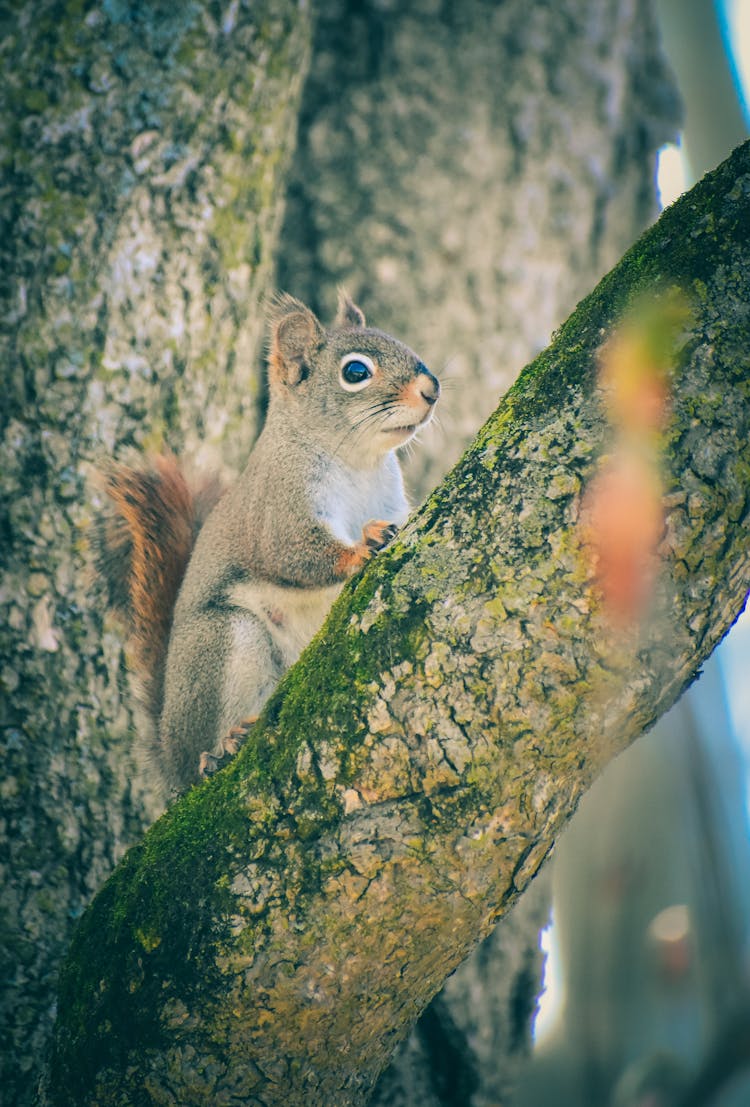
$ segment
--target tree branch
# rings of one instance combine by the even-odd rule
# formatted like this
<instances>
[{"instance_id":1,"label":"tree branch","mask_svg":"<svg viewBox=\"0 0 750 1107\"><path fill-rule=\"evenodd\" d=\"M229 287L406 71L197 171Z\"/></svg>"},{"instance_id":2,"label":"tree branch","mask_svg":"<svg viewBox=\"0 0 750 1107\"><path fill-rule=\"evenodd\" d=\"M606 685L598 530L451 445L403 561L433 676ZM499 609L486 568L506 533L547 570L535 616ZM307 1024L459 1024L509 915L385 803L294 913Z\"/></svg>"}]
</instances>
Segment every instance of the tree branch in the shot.
<instances>
[{"instance_id":1,"label":"tree branch","mask_svg":"<svg viewBox=\"0 0 750 1107\"><path fill-rule=\"evenodd\" d=\"M536 872L584 790L602 766L672 704L740 611L748 585L750 270L750 143L664 214L576 312L508 394L459 464L390 548L346 589L323 631L278 688L247 747L227 769L177 803L125 859L82 920L62 977L54 1055L44 1102L59 1104L345 1104L362 1102L396 1043L476 941L486 934ZM579 498L606 443L606 423L596 390L596 351L633 296L675 283L688 293L694 312L681 346L665 460L668 526L654 616L641 634L616 636L598 609L578 542Z\"/></svg>"}]
</instances>

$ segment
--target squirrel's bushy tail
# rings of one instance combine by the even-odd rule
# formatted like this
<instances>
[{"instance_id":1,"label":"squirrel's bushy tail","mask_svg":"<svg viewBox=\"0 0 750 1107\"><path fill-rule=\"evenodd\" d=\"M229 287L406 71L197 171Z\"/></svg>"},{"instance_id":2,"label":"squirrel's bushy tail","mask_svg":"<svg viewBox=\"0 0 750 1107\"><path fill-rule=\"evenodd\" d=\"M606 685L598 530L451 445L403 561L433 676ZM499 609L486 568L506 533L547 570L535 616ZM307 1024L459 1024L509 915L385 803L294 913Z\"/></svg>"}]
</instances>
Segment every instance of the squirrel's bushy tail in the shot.
<instances>
[{"instance_id":1,"label":"squirrel's bushy tail","mask_svg":"<svg viewBox=\"0 0 750 1107\"><path fill-rule=\"evenodd\" d=\"M167 647L176 599L200 526L224 490L218 480L212 477L196 487L189 484L176 459L170 455L155 455L142 468L112 466L103 473L101 483L109 501L97 522L95 537L95 559L97 570L106 590L109 604L124 624L128 635L129 663L137 675L144 705L156 721L161 711Z\"/></svg>"}]
</instances>

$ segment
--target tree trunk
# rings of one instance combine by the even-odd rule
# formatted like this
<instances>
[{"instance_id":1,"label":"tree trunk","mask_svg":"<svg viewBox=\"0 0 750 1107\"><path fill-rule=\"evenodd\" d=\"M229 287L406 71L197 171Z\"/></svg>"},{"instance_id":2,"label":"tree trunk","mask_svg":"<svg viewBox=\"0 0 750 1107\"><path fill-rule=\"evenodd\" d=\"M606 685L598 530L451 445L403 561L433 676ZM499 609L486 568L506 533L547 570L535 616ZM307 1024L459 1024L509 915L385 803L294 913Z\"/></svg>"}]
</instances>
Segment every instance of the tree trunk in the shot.
<instances>
[{"instance_id":1,"label":"tree trunk","mask_svg":"<svg viewBox=\"0 0 750 1107\"><path fill-rule=\"evenodd\" d=\"M91 602L86 533L91 511L87 471L127 445L170 447L215 454L220 440L229 463L244 455L255 433L260 301L268 285L282 205L283 185L310 36L308 16L291 0L235 4L61 4L14 5L0 36L3 76L2 211L3 381L0 421L0 533L4 556L0 625L3 818L0 823L2 926L2 1099L19 1105L30 1102L33 1074L51 1034L56 969L75 918L158 809L145 775L133 771L132 719L123 692L121 643Z\"/></svg>"},{"instance_id":2,"label":"tree trunk","mask_svg":"<svg viewBox=\"0 0 750 1107\"><path fill-rule=\"evenodd\" d=\"M90 514L86 472L103 457L129 446L167 445L213 465L236 466L257 433L259 304L268 281L309 33L306 15L291 3L253 4L252 16L233 3L143 7L35 4L8 17L0 43L5 81L3 183L4 407L0 415L5 572L0 677L3 689L2 968L9 985L0 1009L5 1049L0 1077L7 1096L24 1103L49 1027L56 965L74 918L159 807L142 764L134 767L119 638L91 607L85 534ZM282 284L331 305L335 280L353 278L375 320L400 332L452 377L469 374L426 465L412 470L412 488L422 491L460 450L517 365L532 355L608 261L613 261L651 214L650 162L672 112L646 1L573 0L531 13L518 1L433 4L425 0L407 11L378 4L323 6L303 114L304 148L294 170L293 211L285 232Z\"/></svg>"},{"instance_id":3,"label":"tree trunk","mask_svg":"<svg viewBox=\"0 0 750 1107\"><path fill-rule=\"evenodd\" d=\"M47 1102L56 1104L361 1103L396 1043L450 973L531 881L585 788L607 762L671 705L742 608L750 574L747 538L750 449L748 378L750 271L750 148L748 143L665 214L571 317L551 345L522 375L463 459L393 545L346 590L316 641L282 682L245 749L229 768L179 801L132 850L81 921L64 974ZM589 583L577 523L581 496L607 438L595 381L596 351L632 296L675 284L690 294L693 315L682 336L664 463L668 514L655 614L643 634L622 635L607 623Z\"/></svg>"},{"instance_id":4,"label":"tree trunk","mask_svg":"<svg viewBox=\"0 0 750 1107\"><path fill-rule=\"evenodd\" d=\"M189 4L180 11L36 5L9 18L0 46L5 64L3 281L8 310L6 403L2 415L3 528L7 555L2 653L4 785L0 848L12 879L3 881L4 1034L3 1087L20 1103L49 1028L54 969L71 924L122 852L159 808L144 771L134 771L119 638L90 610L85 532L90 514L84 476L90 465L128 445L171 445L214 465L236 465L257 432L259 389L254 352L283 191L281 187L309 30L293 4L255 5L251 20L234 1L226 6ZM651 212L649 161L671 110L647 6L572 0L529 16L523 4L422 5L384 13L382 5L324 6L302 124L311 134L295 172L295 213L285 233L286 285L330 302L333 281L352 275L351 256L377 287L359 284L377 321L393 325L440 366L457 350L448 375L463 372L465 350L484 349L446 425L450 451L457 455L507 374L534 352L599 270L618 254ZM413 488L424 489L450 456L440 441L430 451L440 462L412 471ZM406 235L412 266L405 283L393 280ZM306 204L303 251L290 239L300 214L299 198ZM483 247L491 215L504 259ZM487 329L499 303L513 303L512 311ZM577 142L558 141L575 126ZM532 222L524 204L534 196Z\"/></svg>"}]
</instances>

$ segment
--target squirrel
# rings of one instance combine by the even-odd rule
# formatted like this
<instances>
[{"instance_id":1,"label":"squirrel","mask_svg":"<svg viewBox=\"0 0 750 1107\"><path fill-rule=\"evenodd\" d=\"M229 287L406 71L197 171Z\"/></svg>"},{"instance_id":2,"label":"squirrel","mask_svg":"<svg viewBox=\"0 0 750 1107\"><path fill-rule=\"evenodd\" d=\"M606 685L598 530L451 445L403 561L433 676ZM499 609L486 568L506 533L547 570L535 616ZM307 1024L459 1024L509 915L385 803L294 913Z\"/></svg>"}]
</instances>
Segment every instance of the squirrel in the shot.
<instances>
[{"instance_id":1,"label":"squirrel","mask_svg":"<svg viewBox=\"0 0 750 1107\"><path fill-rule=\"evenodd\" d=\"M362 310L341 290L334 325L326 330L308 306L282 293L270 306L269 401L265 422L241 475L226 492L214 480L192 488L173 456L156 456L149 467L112 466L102 477L109 503L99 522L96 560L111 606L127 626L130 664L140 678L142 700L156 727L157 758L168 794L182 793L234 753L280 679L320 627L343 583L392 539L409 514L397 451L430 420L441 389L438 381L411 349L382 331L367 326Z\"/></svg>"}]
</instances>

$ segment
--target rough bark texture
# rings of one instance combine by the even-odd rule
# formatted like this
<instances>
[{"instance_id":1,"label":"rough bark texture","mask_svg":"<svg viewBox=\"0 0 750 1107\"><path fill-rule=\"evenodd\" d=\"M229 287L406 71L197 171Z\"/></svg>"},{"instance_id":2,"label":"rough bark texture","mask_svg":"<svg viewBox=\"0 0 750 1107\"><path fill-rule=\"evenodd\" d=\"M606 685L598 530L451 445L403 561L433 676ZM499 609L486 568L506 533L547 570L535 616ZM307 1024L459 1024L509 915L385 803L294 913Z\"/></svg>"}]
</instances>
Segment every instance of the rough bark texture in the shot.
<instances>
[{"instance_id":1,"label":"rough bark texture","mask_svg":"<svg viewBox=\"0 0 750 1107\"><path fill-rule=\"evenodd\" d=\"M513 1102L520 1071L524 1070L531 1051L531 1027L541 983L543 960L539 945L539 931L550 921L550 868L545 868L496 928L455 971L415 1025L379 1079L369 1103L392 1107L502 1107Z\"/></svg>"},{"instance_id":2,"label":"rough bark texture","mask_svg":"<svg viewBox=\"0 0 750 1107\"><path fill-rule=\"evenodd\" d=\"M133 771L132 723L123 681L121 648L113 627L105 626L92 601L86 538L91 492L85 480L90 466L130 445L215 446L221 438L230 464L248 448L256 428L257 350L262 314L257 305L267 286L281 211L282 188L309 39L308 17L291 1L261 3L40 3L14 6L0 37L3 77L0 263L3 302L2 397L0 416L0 534L4 566L0 604L2 815L0 822L0 969L3 979L0 1086L3 1103L26 1104L51 1026L55 974L74 919L157 809L146 779Z\"/></svg>"},{"instance_id":3,"label":"rough bark texture","mask_svg":"<svg viewBox=\"0 0 750 1107\"><path fill-rule=\"evenodd\" d=\"M336 0L318 6L310 72L302 98L300 137L290 175L289 198L280 242L278 283L328 314L341 281L356 293L373 322L408 340L445 383L438 417L406 463L407 481L417 503L459 456L519 369L547 343L552 330L655 217L654 168L657 148L675 135L678 109L655 31L651 0L565 0L562 4L530 5L524 0L423 0L409 4ZM533 924L527 928L526 949L516 917L493 947L497 972L481 961L487 987L481 1000L472 965L461 966L449 1003L443 1005L428 1040L439 1043L440 1019L461 1023L460 978L465 978L473 1018L493 1037L492 1049L464 1061L475 1073L474 1107L503 1101L528 1045L509 1035L519 1048L500 1052L489 1026L502 1009L498 1030L510 1024L517 990L507 951L514 946L523 978L537 940ZM423 1104L450 1102L451 1088L440 1075L442 1046L430 1052L419 1030L399 1061L401 1092L392 1072L374 1101L391 1105L399 1095Z\"/></svg>"},{"instance_id":4,"label":"rough bark texture","mask_svg":"<svg viewBox=\"0 0 750 1107\"><path fill-rule=\"evenodd\" d=\"M552 332L655 217L654 167L657 148L673 137L679 112L654 23L651 0L562 0L551 5L516 0L420 0L405 5L382 0L334 0L320 6L280 249L279 283L327 313L335 302L336 283L347 283L379 326L408 339L428 364L448 380L438 429L414 455L408 475L418 498L431 489L467 445L522 366L546 345Z\"/></svg>"},{"instance_id":5,"label":"rough bark texture","mask_svg":"<svg viewBox=\"0 0 750 1107\"><path fill-rule=\"evenodd\" d=\"M63 977L55 1053L46 1101L54 1104L361 1103L396 1043L450 973L531 881L582 793L601 767L672 703L736 616L746 597L750 568L747 534L750 481L750 320L750 143L664 214L523 374L457 467L389 550L346 590L322 632L279 688L247 746L229 768L176 804L129 854L81 921ZM694 315L682 338L665 459L668 524L655 616L646 633L623 638L603 618L588 582L576 525L580 495L607 436L595 385L596 350L632 296L676 282L690 294Z\"/></svg>"}]
</instances>

